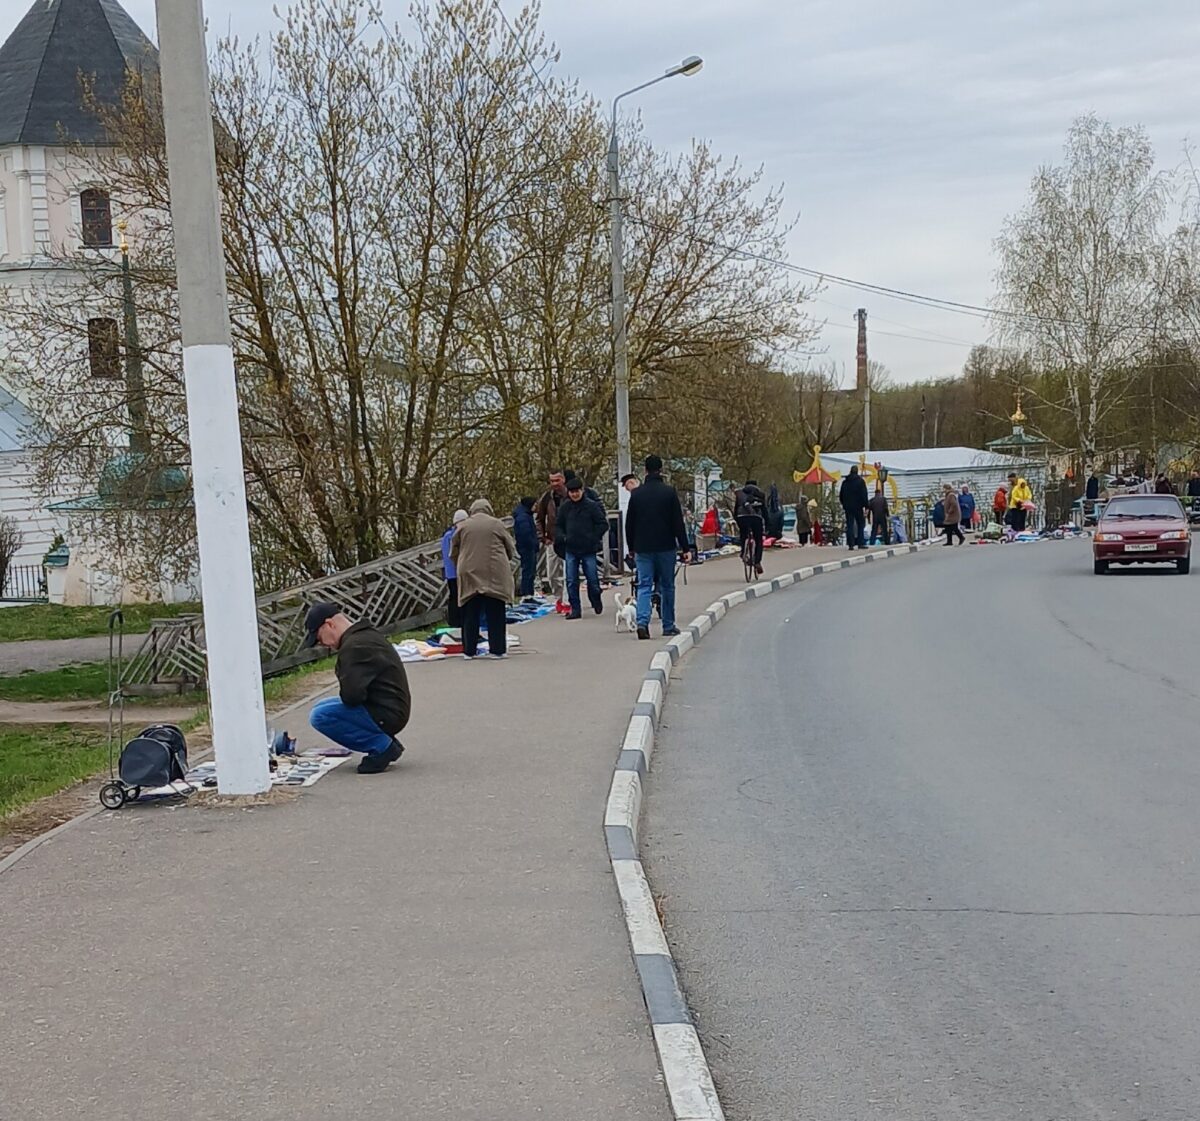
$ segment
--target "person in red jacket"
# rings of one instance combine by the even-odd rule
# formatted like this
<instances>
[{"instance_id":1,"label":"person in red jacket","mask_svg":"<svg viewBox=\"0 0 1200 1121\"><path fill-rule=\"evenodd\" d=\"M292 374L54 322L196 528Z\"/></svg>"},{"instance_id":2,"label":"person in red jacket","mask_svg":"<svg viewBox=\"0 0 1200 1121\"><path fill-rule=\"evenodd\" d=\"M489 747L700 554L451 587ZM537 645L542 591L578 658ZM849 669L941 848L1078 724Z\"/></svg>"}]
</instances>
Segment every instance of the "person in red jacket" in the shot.
<instances>
[{"instance_id":1,"label":"person in red jacket","mask_svg":"<svg viewBox=\"0 0 1200 1121\"><path fill-rule=\"evenodd\" d=\"M1002 484L998 488L993 499L993 511L995 519L999 524L1004 524L1008 507L1008 491L1006 485Z\"/></svg>"}]
</instances>

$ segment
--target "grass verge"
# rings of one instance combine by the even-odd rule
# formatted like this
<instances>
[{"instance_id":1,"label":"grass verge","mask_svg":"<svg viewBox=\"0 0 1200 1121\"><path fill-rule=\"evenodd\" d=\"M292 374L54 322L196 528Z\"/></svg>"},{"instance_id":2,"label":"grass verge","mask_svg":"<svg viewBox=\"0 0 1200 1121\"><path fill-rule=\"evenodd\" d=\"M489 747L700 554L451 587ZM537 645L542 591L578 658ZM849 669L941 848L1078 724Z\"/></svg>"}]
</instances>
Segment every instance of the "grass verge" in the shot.
<instances>
[{"instance_id":1,"label":"grass verge","mask_svg":"<svg viewBox=\"0 0 1200 1121\"><path fill-rule=\"evenodd\" d=\"M70 725L47 725L43 726L0 726L0 819L27 803L50 794L103 770L107 765L107 748L104 730Z\"/></svg>"},{"instance_id":2,"label":"grass verge","mask_svg":"<svg viewBox=\"0 0 1200 1121\"><path fill-rule=\"evenodd\" d=\"M107 634L109 618L114 608L106 606L92 607L72 607L50 604L34 604L0 610L0 642L81 637ZM199 612L200 603L167 604L135 604L122 607L125 634L134 634L147 631L151 619Z\"/></svg>"}]
</instances>

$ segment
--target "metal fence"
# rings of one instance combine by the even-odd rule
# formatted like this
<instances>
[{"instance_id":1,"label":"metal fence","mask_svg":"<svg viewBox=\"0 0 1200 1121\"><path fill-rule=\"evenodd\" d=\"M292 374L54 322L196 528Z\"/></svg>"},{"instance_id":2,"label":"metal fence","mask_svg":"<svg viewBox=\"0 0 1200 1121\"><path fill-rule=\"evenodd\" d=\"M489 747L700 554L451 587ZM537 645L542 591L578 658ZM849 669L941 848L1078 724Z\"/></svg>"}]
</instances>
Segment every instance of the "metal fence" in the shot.
<instances>
[{"instance_id":1,"label":"metal fence","mask_svg":"<svg viewBox=\"0 0 1200 1121\"><path fill-rule=\"evenodd\" d=\"M0 592L0 601L5 602L34 603L47 602L48 598L46 574L43 565L15 565L8 568Z\"/></svg>"}]
</instances>

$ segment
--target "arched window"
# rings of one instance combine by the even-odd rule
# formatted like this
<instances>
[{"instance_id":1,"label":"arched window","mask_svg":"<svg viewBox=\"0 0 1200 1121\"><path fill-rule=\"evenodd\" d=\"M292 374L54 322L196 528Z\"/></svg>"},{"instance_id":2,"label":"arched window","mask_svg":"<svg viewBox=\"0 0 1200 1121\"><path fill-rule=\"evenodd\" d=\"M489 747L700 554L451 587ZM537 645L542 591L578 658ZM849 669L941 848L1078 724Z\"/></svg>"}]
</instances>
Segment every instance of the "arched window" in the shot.
<instances>
[{"instance_id":1,"label":"arched window","mask_svg":"<svg viewBox=\"0 0 1200 1121\"><path fill-rule=\"evenodd\" d=\"M120 341L117 321L112 318L100 317L88 319L88 344L90 372L93 377L99 378L116 379L122 376L120 360Z\"/></svg>"},{"instance_id":2,"label":"arched window","mask_svg":"<svg viewBox=\"0 0 1200 1121\"><path fill-rule=\"evenodd\" d=\"M83 244L89 247L112 247L112 221L110 197L106 191L94 188L81 191L80 200Z\"/></svg>"}]
</instances>

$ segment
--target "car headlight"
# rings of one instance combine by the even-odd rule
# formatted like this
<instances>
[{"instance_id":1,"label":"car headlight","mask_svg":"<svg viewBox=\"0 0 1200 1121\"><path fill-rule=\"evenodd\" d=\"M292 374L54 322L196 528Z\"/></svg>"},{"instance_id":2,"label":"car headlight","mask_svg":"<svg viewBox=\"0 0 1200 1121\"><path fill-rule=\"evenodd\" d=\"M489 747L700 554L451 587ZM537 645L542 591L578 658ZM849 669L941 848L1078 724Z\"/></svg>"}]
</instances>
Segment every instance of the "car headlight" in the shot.
<instances>
[{"instance_id":1,"label":"car headlight","mask_svg":"<svg viewBox=\"0 0 1200 1121\"><path fill-rule=\"evenodd\" d=\"M1095 540L1107 542L1118 542L1123 539L1121 533L1104 532L1095 534Z\"/></svg>"},{"instance_id":2,"label":"car headlight","mask_svg":"<svg viewBox=\"0 0 1200 1121\"><path fill-rule=\"evenodd\" d=\"M1160 540L1183 540L1189 538L1189 531L1185 530L1166 531L1160 535Z\"/></svg>"}]
</instances>

